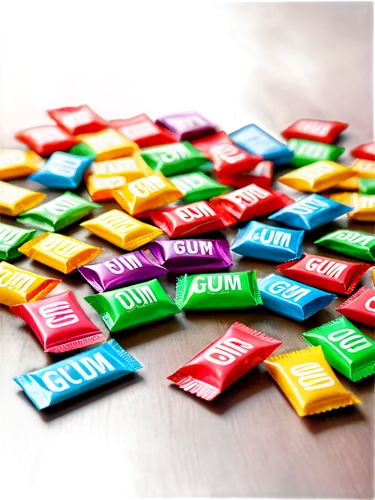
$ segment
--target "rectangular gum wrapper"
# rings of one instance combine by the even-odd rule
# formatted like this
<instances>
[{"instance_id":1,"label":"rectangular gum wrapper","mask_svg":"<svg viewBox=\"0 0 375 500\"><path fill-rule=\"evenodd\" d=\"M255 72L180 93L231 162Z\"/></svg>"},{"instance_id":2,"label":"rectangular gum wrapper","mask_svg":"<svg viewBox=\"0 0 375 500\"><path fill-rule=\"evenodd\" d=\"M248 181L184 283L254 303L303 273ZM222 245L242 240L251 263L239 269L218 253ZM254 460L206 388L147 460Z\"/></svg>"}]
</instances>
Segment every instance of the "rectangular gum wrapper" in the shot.
<instances>
[{"instance_id":1,"label":"rectangular gum wrapper","mask_svg":"<svg viewBox=\"0 0 375 500\"><path fill-rule=\"evenodd\" d=\"M375 262L375 236L372 234L364 232L345 229L339 229L339 230L329 233L314 242L314 243L351 257L372 262Z\"/></svg>"},{"instance_id":2,"label":"rectangular gum wrapper","mask_svg":"<svg viewBox=\"0 0 375 500\"><path fill-rule=\"evenodd\" d=\"M276 382L294 408L299 417L303 417L361 403L359 399L343 387L324 357L322 349L318 346L283 354L266 359L264 363L269 373Z\"/></svg>"},{"instance_id":3,"label":"rectangular gum wrapper","mask_svg":"<svg viewBox=\"0 0 375 500\"><path fill-rule=\"evenodd\" d=\"M352 295L336 309L339 313L353 321L375 328L375 290L367 287L368 286L364 286Z\"/></svg>"},{"instance_id":4,"label":"rectangular gum wrapper","mask_svg":"<svg viewBox=\"0 0 375 500\"><path fill-rule=\"evenodd\" d=\"M345 193L337 193L330 196L330 198L338 202L346 204L354 208L347 214L349 218L354 220L366 222L375 222L375 195L366 195L359 193L343 192Z\"/></svg>"},{"instance_id":5,"label":"rectangular gum wrapper","mask_svg":"<svg viewBox=\"0 0 375 500\"><path fill-rule=\"evenodd\" d=\"M120 210L115 209L104 213L97 217L81 223L80 225L101 238L123 249L130 251L137 249L139 247L148 243L163 233L160 229L140 221Z\"/></svg>"},{"instance_id":6,"label":"rectangular gum wrapper","mask_svg":"<svg viewBox=\"0 0 375 500\"><path fill-rule=\"evenodd\" d=\"M18 250L18 247L35 236L36 232L35 230L29 229L29 230L13 226L6 224L0 223L0 260L12 260L22 255Z\"/></svg>"},{"instance_id":7,"label":"rectangular gum wrapper","mask_svg":"<svg viewBox=\"0 0 375 500\"><path fill-rule=\"evenodd\" d=\"M39 204L47 197L44 193L32 191L6 182L0 181L0 190L1 194L0 203L0 213L9 216L16 216L25 211L30 209Z\"/></svg>"},{"instance_id":8,"label":"rectangular gum wrapper","mask_svg":"<svg viewBox=\"0 0 375 500\"><path fill-rule=\"evenodd\" d=\"M343 316L332 321L322 325L312 330L302 333L302 336L307 343L312 346L321 346L325 357L330 365L346 377L354 382L356 382L375 373L375 342L365 335L348 320Z\"/></svg>"},{"instance_id":9,"label":"rectangular gum wrapper","mask_svg":"<svg viewBox=\"0 0 375 500\"><path fill-rule=\"evenodd\" d=\"M106 343L94 348L40 369L14 378L16 382L39 411L82 394L132 373L143 367L113 339Z\"/></svg>"}]
</instances>

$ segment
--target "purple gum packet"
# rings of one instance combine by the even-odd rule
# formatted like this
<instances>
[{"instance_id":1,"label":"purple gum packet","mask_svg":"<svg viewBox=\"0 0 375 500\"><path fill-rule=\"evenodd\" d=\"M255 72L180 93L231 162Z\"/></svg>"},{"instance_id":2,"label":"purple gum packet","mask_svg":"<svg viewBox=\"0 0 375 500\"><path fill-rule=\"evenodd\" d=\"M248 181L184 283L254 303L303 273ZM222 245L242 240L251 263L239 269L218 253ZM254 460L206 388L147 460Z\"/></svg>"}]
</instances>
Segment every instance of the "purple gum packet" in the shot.
<instances>
[{"instance_id":1,"label":"purple gum packet","mask_svg":"<svg viewBox=\"0 0 375 500\"><path fill-rule=\"evenodd\" d=\"M180 239L178 240L161 240L152 242L147 248L153 253L158 260L169 272L176 273L188 273L214 271L225 269L232 265L233 263L228 242L223 239L214 240L200 239Z\"/></svg>"},{"instance_id":2,"label":"purple gum packet","mask_svg":"<svg viewBox=\"0 0 375 500\"><path fill-rule=\"evenodd\" d=\"M199 112L185 112L158 118L155 122L170 131L179 141L185 140L189 141L194 140L213 134L218 131L217 127L211 122L205 118Z\"/></svg>"},{"instance_id":3,"label":"purple gum packet","mask_svg":"<svg viewBox=\"0 0 375 500\"><path fill-rule=\"evenodd\" d=\"M86 281L98 292L103 292L128 285L150 280L167 273L167 269L160 264L151 251L144 249L125 254L97 263L77 267L77 269Z\"/></svg>"}]
</instances>

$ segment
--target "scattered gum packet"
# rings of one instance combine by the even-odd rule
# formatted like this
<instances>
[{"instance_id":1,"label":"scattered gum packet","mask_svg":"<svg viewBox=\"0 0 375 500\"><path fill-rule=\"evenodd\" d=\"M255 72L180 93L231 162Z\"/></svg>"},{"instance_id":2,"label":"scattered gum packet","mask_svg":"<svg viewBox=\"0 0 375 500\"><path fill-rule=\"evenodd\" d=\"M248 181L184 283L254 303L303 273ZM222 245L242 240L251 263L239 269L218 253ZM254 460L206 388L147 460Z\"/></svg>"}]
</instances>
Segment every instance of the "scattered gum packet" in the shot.
<instances>
[{"instance_id":1,"label":"scattered gum packet","mask_svg":"<svg viewBox=\"0 0 375 500\"><path fill-rule=\"evenodd\" d=\"M351 150L351 155L357 158L368 160L375 161L375 141L370 141L370 142L363 144L362 144Z\"/></svg>"},{"instance_id":2,"label":"scattered gum packet","mask_svg":"<svg viewBox=\"0 0 375 500\"><path fill-rule=\"evenodd\" d=\"M108 128L96 133L78 135L77 138L87 146L93 150L96 156L96 161L101 161L114 159L129 156L133 156L135 152L137 152L139 148L137 144L126 138L116 130Z\"/></svg>"},{"instance_id":3,"label":"scattered gum packet","mask_svg":"<svg viewBox=\"0 0 375 500\"><path fill-rule=\"evenodd\" d=\"M16 220L23 224L47 231L53 232L58 231L72 224L86 216L95 209L101 207L101 205L85 199L68 191L48 202L40 205L37 207L21 213Z\"/></svg>"},{"instance_id":4,"label":"scattered gum packet","mask_svg":"<svg viewBox=\"0 0 375 500\"><path fill-rule=\"evenodd\" d=\"M64 107L47 111L47 114L60 126L68 132L74 135L97 132L108 127L107 121L94 112L87 104L75 107Z\"/></svg>"},{"instance_id":5,"label":"scattered gum packet","mask_svg":"<svg viewBox=\"0 0 375 500\"><path fill-rule=\"evenodd\" d=\"M76 355L40 369L14 378L15 382L19 385L38 410L42 410L56 404L82 394L132 373L142 367L138 362L113 339L91 350L82 352Z\"/></svg>"},{"instance_id":6,"label":"scattered gum packet","mask_svg":"<svg viewBox=\"0 0 375 500\"><path fill-rule=\"evenodd\" d=\"M123 249L130 251L148 243L163 233L161 230L151 225L145 223L134 218L122 211L115 209L104 213L97 217L81 223L80 225L96 235Z\"/></svg>"},{"instance_id":7,"label":"scattered gum packet","mask_svg":"<svg viewBox=\"0 0 375 500\"><path fill-rule=\"evenodd\" d=\"M271 187L273 178L274 166L273 162L269 161L261 161L253 170L244 172L237 174L229 174L217 175L219 182L226 185L239 188L244 187L250 184L255 184L263 188L267 188Z\"/></svg>"},{"instance_id":8,"label":"scattered gum packet","mask_svg":"<svg viewBox=\"0 0 375 500\"><path fill-rule=\"evenodd\" d=\"M343 131L347 129L348 124L344 122L309 119L304 118L298 120L281 132L281 135L287 140L294 138L316 141L329 144L333 142Z\"/></svg>"},{"instance_id":9,"label":"scattered gum packet","mask_svg":"<svg viewBox=\"0 0 375 500\"><path fill-rule=\"evenodd\" d=\"M73 291L69 290L60 294L45 299L30 303L14 305L10 306L11 311L25 321L31 328L41 344L45 352L58 353L66 352L80 348L87 347L101 342L105 342L106 339L100 330L91 322L82 309L74 296Z\"/></svg>"},{"instance_id":10,"label":"scattered gum packet","mask_svg":"<svg viewBox=\"0 0 375 500\"><path fill-rule=\"evenodd\" d=\"M228 192L230 188L218 182L201 172L192 172L169 177L169 179L179 190L183 195L183 201L186 203L192 203L205 200L209 200L211 198Z\"/></svg>"},{"instance_id":11,"label":"scattered gum packet","mask_svg":"<svg viewBox=\"0 0 375 500\"><path fill-rule=\"evenodd\" d=\"M109 176L105 177L94 174L92 175L85 176L86 187L92 201L102 201L114 199L113 190L120 188L125 185L127 181L125 176Z\"/></svg>"},{"instance_id":12,"label":"scattered gum packet","mask_svg":"<svg viewBox=\"0 0 375 500\"><path fill-rule=\"evenodd\" d=\"M0 191L1 195L0 200L0 214L11 216L16 216L23 212L32 208L41 203L47 196L43 193L32 191L15 185L0 181Z\"/></svg>"},{"instance_id":13,"label":"scattered gum packet","mask_svg":"<svg viewBox=\"0 0 375 500\"><path fill-rule=\"evenodd\" d=\"M375 262L375 236L372 234L363 232L344 229L340 229L322 237L314 242L314 243L325 247L340 253L346 254L351 257L372 262Z\"/></svg>"},{"instance_id":14,"label":"scattered gum packet","mask_svg":"<svg viewBox=\"0 0 375 500\"><path fill-rule=\"evenodd\" d=\"M34 230L28 230L6 224L0 223L0 260L6 260L4 261L12 260L22 255L17 248L27 241L35 237L36 231Z\"/></svg>"},{"instance_id":15,"label":"scattered gum packet","mask_svg":"<svg viewBox=\"0 0 375 500\"><path fill-rule=\"evenodd\" d=\"M302 336L307 343L312 346L321 346L325 357L330 365L350 380L356 382L375 373L375 342L365 335L348 320L343 316L309 331L302 333Z\"/></svg>"},{"instance_id":16,"label":"scattered gum packet","mask_svg":"<svg viewBox=\"0 0 375 500\"><path fill-rule=\"evenodd\" d=\"M322 349L318 346L283 354L266 359L264 363L268 371L293 406L298 416L302 417L324 412L339 408L361 403L359 399L343 387L324 357Z\"/></svg>"},{"instance_id":17,"label":"scattered gum packet","mask_svg":"<svg viewBox=\"0 0 375 500\"><path fill-rule=\"evenodd\" d=\"M238 272L207 274L185 275L178 278L176 289L176 304L183 310L210 310L233 309L240 309L257 306L263 303L258 288L256 274L255 270L247 272Z\"/></svg>"},{"instance_id":18,"label":"scattered gum packet","mask_svg":"<svg viewBox=\"0 0 375 500\"><path fill-rule=\"evenodd\" d=\"M98 254L102 252L102 249L93 246L61 234L46 232L23 244L18 250L25 255L65 274L69 274L75 270L77 266L86 264L95 258Z\"/></svg>"},{"instance_id":19,"label":"scattered gum packet","mask_svg":"<svg viewBox=\"0 0 375 500\"><path fill-rule=\"evenodd\" d=\"M265 334L236 321L227 331L174 373L167 378L173 382L180 388L205 400L210 401L215 398L262 361L269 356L280 346L282 342Z\"/></svg>"},{"instance_id":20,"label":"scattered gum packet","mask_svg":"<svg viewBox=\"0 0 375 500\"><path fill-rule=\"evenodd\" d=\"M145 162L140 155L136 155L132 157L115 158L117 159L102 161L96 161L92 163L86 171L84 175L94 175L98 177L121 176L125 177L128 183L130 182L154 173L150 167Z\"/></svg>"},{"instance_id":21,"label":"scattered gum packet","mask_svg":"<svg viewBox=\"0 0 375 500\"><path fill-rule=\"evenodd\" d=\"M352 295L336 309L339 313L353 321L375 328L375 290L367 287L368 286L364 286Z\"/></svg>"},{"instance_id":22,"label":"scattered gum packet","mask_svg":"<svg viewBox=\"0 0 375 500\"><path fill-rule=\"evenodd\" d=\"M336 161L344 152L346 148L309 140L297 139L290 139L288 142L288 147L293 151L294 155L293 160L290 162L297 167L302 167L311 163L321 161Z\"/></svg>"},{"instance_id":23,"label":"scattered gum packet","mask_svg":"<svg viewBox=\"0 0 375 500\"><path fill-rule=\"evenodd\" d=\"M114 290L85 297L85 299L98 313L110 331L115 332L167 318L180 312L180 309L167 294L156 278L152 280Z\"/></svg>"},{"instance_id":24,"label":"scattered gum packet","mask_svg":"<svg viewBox=\"0 0 375 500\"><path fill-rule=\"evenodd\" d=\"M156 124L166 129L180 141L184 140L191 141L206 136L208 136L217 132L217 127L199 113L195 112L185 112L162 117L156 120Z\"/></svg>"},{"instance_id":25,"label":"scattered gum packet","mask_svg":"<svg viewBox=\"0 0 375 500\"><path fill-rule=\"evenodd\" d=\"M44 160L33 151L25 151L16 149L4 148L0 148L0 180L9 180L27 176L39 170L44 164Z\"/></svg>"},{"instance_id":26,"label":"scattered gum packet","mask_svg":"<svg viewBox=\"0 0 375 500\"><path fill-rule=\"evenodd\" d=\"M359 221L366 222L375 222L375 195L373 195L358 193L345 192L343 193L337 193L330 195L330 198L341 203L343 203L350 206L354 208L347 214L349 218Z\"/></svg>"},{"instance_id":27,"label":"scattered gum packet","mask_svg":"<svg viewBox=\"0 0 375 500\"><path fill-rule=\"evenodd\" d=\"M0 303L9 306L20 303L31 302L42 299L52 291L62 280L57 279L47 278L21 268L12 265L6 262L0 262Z\"/></svg>"},{"instance_id":28,"label":"scattered gum packet","mask_svg":"<svg viewBox=\"0 0 375 500\"><path fill-rule=\"evenodd\" d=\"M375 161L360 159L356 159L351 167L353 170L359 177L364 178L371 179L375 179Z\"/></svg>"},{"instance_id":29,"label":"scattered gum packet","mask_svg":"<svg viewBox=\"0 0 375 500\"><path fill-rule=\"evenodd\" d=\"M26 129L21 131L16 134L16 139L17 139L25 144L39 155L43 157L47 157L58 151L68 151L80 141L77 138L60 127L55 125L45 125Z\"/></svg>"},{"instance_id":30,"label":"scattered gum packet","mask_svg":"<svg viewBox=\"0 0 375 500\"><path fill-rule=\"evenodd\" d=\"M330 188L336 185L340 182L356 174L351 168L344 166L332 161L319 161L317 162L291 171L279 177L278 181L286 185L299 191L312 192L319 192Z\"/></svg>"},{"instance_id":31,"label":"scattered gum packet","mask_svg":"<svg viewBox=\"0 0 375 500\"><path fill-rule=\"evenodd\" d=\"M337 298L334 294L325 292L318 289L275 274L271 274L266 277L258 281L258 285L263 303L265 307L277 313L297 321L303 321L327 306Z\"/></svg>"}]
</instances>

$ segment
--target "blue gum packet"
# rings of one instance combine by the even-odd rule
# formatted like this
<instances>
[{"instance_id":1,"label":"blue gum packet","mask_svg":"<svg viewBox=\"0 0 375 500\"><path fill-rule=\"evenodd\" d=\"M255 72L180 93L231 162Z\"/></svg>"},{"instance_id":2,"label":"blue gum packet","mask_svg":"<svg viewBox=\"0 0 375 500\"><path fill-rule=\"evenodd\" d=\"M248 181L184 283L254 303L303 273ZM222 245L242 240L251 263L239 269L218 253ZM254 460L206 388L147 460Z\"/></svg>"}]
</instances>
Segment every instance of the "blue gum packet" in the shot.
<instances>
[{"instance_id":1,"label":"blue gum packet","mask_svg":"<svg viewBox=\"0 0 375 500\"><path fill-rule=\"evenodd\" d=\"M346 205L317 194L312 194L283 208L269 216L268 220L276 221L294 228L306 230L312 230L330 222L339 217L349 212L353 208Z\"/></svg>"},{"instance_id":2,"label":"blue gum packet","mask_svg":"<svg viewBox=\"0 0 375 500\"><path fill-rule=\"evenodd\" d=\"M14 378L15 382L19 385L38 410L42 410L53 405L74 397L106 384L134 372L143 367L113 339L97 347L40 369Z\"/></svg>"},{"instance_id":3,"label":"blue gum packet","mask_svg":"<svg viewBox=\"0 0 375 500\"><path fill-rule=\"evenodd\" d=\"M327 306L337 298L334 294L325 292L318 289L275 274L272 274L258 281L258 285L263 302L263 306L277 313L297 321L303 321Z\"/></svg>"},{"instance_id":4,"label":"blue gum packet","mask_svg":"<svg viewBox=\"0 0 375 500\"><path fill-rule=\"evenodd\" d=\"M62 189L76 189L82 181L85 171L93 161L93 158L89 156L80 156L62 152L56 152L47 160L42 168L30 176L29 179L51 188Z\"/></svg>"},{"instance_id":5,"label":"blue gum packet","mask_svg":"<svg viewBox=\"0 0 375 500\"><path fill-rule=\"evenodd\" d=\"M239 229L235 238L231 246L231 250L241 255L254 258L276 262L285 262L290 260L299 259L303 253L303 243L304 231L300 231L263 224L255 221L250 221L247 225Z\"/></svg>"},{"instance_id":6,"label":"blue gum packet","mask_svg":"<svg viewBox=\"0 0 375 500\"><path fill-rule=\"evenodd\" d=\"M275 165L282 165L291 162L294 156L293 151L290 150L287 145L282 143L254 124L249 124L228 135L233 142L241 147L251 154L263 156L264 160L273 161Z\"/></svg>"}]
</instances>

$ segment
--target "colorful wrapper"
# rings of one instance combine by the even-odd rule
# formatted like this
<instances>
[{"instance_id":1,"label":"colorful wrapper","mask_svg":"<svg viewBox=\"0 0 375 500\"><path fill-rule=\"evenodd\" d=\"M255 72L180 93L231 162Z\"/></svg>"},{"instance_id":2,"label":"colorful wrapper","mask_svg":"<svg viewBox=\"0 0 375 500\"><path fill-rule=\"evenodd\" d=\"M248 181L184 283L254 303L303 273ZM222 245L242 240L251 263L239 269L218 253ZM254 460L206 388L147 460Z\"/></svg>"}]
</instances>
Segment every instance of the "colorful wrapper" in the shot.
<instances>
[{"instance_id":1,"label":"colorful wrapper","mask_svg":"<svg viewBox=\"0 0 375 500\"><path fill-rule=\"evenodd\" d=\"M79 156L90 157L93 162L97 158L97 153L91 148L82 142L79 142L79 143L72 147L69 151L70 154Z\"/></svg>"},{"instance_id":2,"label":"colorful wrapper","mask_svg":"<svg viewBox=\"0 0 375 500\"><path fill-rule=\"evenodd\" d=\"M94 203L83 198L68 191L62 195L49 202L42 204L37 207L22 213L18 216L17 221L28 226L32 226L50 232L58 231L72 224L86 216L96 208L100 208L101 205Z\"/></svg>"},{"instance_id":3,"label":"colorful wrapper","mask_svg":"<svg viewBox=\"0 0 375 500\"><path fill-rule=\"evenodd\" d=\"M156 120L156 124L161 126L168 130L168 131L180 141L184 140L189 141L213 134L217 131L217 127L205 118L200 113L194 112L185 112L159 118Z\"/></svg>"},{"instance_id":4,"label":"colorful wrapper","mask_svg":"<svg viewBox=\"0 0 375 500\"><path fill-rule=\"evenodd\" d=\"M179 388L205 400L211 401L275 351L280 346L282 342L241 323L236 322L222 335L174 373L167 378L177 384Z\"/></svg>"},{"instance_id":5,"label":"colorful wrapper","mask_svg":"<svg viewBox=\"0 0 375 500\"><path fill-rule=\"evenodd\" d=\"M338 184L338 183L355 175L355 172L350 168L331 161L318 161L318 162L299 168L279 177L278 181L286 185L299 191L312 192L319 192L330 188Z\"/></svg>"},{"instance_id":6,"label":"colorful wrapper","mask_svg":"<svg viewBox=\"0 0 375 500\"><path fill-rule=\"evenodd\" d=\"M17 139L25 144L39 155L43 157L47 157L58 151L68 151L80 141L77 138L60 127L53 125L43 125L23 130L17 133L15 137Z\"/></svg>"},{"instance_id":7,"label":"colorful wrapper","mask_svg":"<svg viewBox=\"0 0 375 500\"><path fill-rule=\"evenodd\" d=\"M345 152L345 147L340 147L333 145L309 140L295 139L294 138L288 141L288 148L293 151L294 155L293 160L290 162L297 167L302 167L318 161L334 161Z\"/></svg>"},{"instance_id":8,"label":"colorful wrapper","mask_svg":"<svg viewBox=\"0 0 375 500\"><path fill-rule=\"evenodd\" d=\"M45 352L61 353L93 345L101 342L105 342L106 339L99 329L91 322L84 312L75 298L72 291L69 290L60 294L41 300L32 303L13 305L10 307L11 311L25 321L31 328L41 344Z\"/></svg>"},{"instance_id":9,"label":"colorful wrapper","mask_svg":"<svg viewBox=\"0 0 375 500\"><path fill-rule=\"evenodd\" d=\"M5 261L12 260L22 255L18 250L18 247L35 236L36 230L28 230L5 224L0 223L0 259Z\"/></svg>"},{"instance_id":10,"label":"colorful wrapper","mask_svg":"<svg viewBox=\"0 0 375 500\"><path fill-rule=\"evenodd\" d=\"M330 233L315 241L314 243L351 257L372 262L375 262L375 235L363 232L343 229L338 230Z\"/></svg>"},{"instance_id":11,"label":"colorful wrapper","mask_svg":"<svg viewBox=\"0 0 375 500\"><path fill-rule=\"evenodd\" d=\"M259 290L265 307L277 313L297 321L303 321L327 306L337 298L334 294L327 293L307 285L303 285L293 280L274 274L272 274L258 281Z\"/></svg>"},{"instance_id":12,"label":"colorful wrapper","mask_svg":"<svg viewBox=\"0 0 375 500\"><path fill-rule=\"evenodd\" d=\"M195 235L204 233L224 228L235 224L236 220L225 210L220 207L216 207L204 201L189 204L179 207L173 207L154 211L149 214L153 222L157 226L166 234L171 238Z\"/></svg>"},{"instance_id":13,"label":"colorful wrapper","mask_svg":"<svg viewBox=\"0 0 375 500\"><path fill-rule=\"evenodd\" d=\"M257 284L256 271L250 271L248 272L239 272L189 275L185 275L177 279L176 294L176 304L183 310L209 310L232 309L241 309L256 306L262 304L262 302Z\"/></svg>"},{"instance_id":14,"label":"colorful wrapper","mask_svg":"<svg viewBox=\"0 0 375 500\"><path fill-rule=\"evenodd\" d=\"M0 148L0 180L10 180L16 178L27 176L39 170L44 164L44 160L33 151L25 151L16 149L4 148Z\"/></svg>"},{"instance_id":15,"label":"colorful wrapper","mask_svg":"<svg viewBox=\"0 0 375 500\"><path fill-rule=\"evenodd\" d=\"M87 282L98 292L102 292L141 282L155 278L167 273L167 269L161 265L150 250L140 250L116 257L98 263L79 267L77 269Z\"/></svg>"},{"instance_id":16,"label":"colorful wrapper","mask_svg":"<svg viewBox=\"0 0 375 500\"><path fill-rule=\"evenodd\" d=\"M300 258L303 253L303 248L302 244L304 235L304 231L299 231L262 224L255 221L252 221L244 227L239 229L235 238L231 246L231 250L241 255L249 257L277 262L284 262L288 260L296 259Z\"/></svg>"},{"instance_id":17,"label":"colorful wrapper","mask_svg":"<svg viewBox=\"0 0 375 500\"><path fill-rule=\"evenodd\" d=\"M171 203L183 198L183 195L174 184L167 179L164 175L159 172L158 173L128 183L120 188L113 191L113 195L115 199L123 209L133 216L147 211L152 210Z\"/></svg>"},{"instance_id":18,"label":"colorful wrapper","mask_svg":"<svg viewBox=\"0 0 375 500\"><path fill-rule=\"evenodd\" d=\"M116 130L108 128L96 133L78 135L77 138L92 150L94 151L96 161L104 161L129 156L133 156L139 149L137 144L127 139Z\"/></svg>"},{"instance_id":19,"label":"colorful wrapper","mask_svg":"<svg viewBox=\"0 0 375 500\"><path fill-rule=\"evenodd\" d=\"M233 142L241 147L251 154L262 156L264 160L268 160L273 161L275 165L282 165L288 163L290 163L293 158L293 152L285 145L254 124L250 124L228 135L233 141Z\"/></svg>"},{"instance_id":20,"label":"colorful wrapper","mask_svg":"<svg viewBox=\"0 0 375 500\"><path fill-rule=\"evenodd\" d=\"M298 229L309 230L313 230L323 225L328 223L350 211L351 207L317 194L312 194L308 196L288 205L271 215L268 219Z\"/></svg>"},{"instance_id":21,"label":"colorful wrapper","mask_svg":"<svg viewBox=\"0 0 375 500\"><path fill-rule=\"evenodd\" d=\"M85 297L85 299L98 313L110 331L115 332L167 318L180 312L180 309L166 293L156 278L151 280L138 284L95 295Z\"/></svg>"},{"instance_id":22,"label":"colorful wrapper","mask_svg":"<svg viewBox=\"0 0 375 500\"><path fill-rule=\"evenodd\" d=\"M359 190L362 194L371 195L375 195L375 179L359 178L358 180L358 184Z\"/></svg>"},{"instance_id":23,"label":"colorful wrapper","mask_svg":"<svg viewBox=\"0 0 375 500\"><path fill-rule=\"evenodd\" d=\"M148 243L163 233L161 230L138 220L119 210L114 209L104 213L97 217L81 223L80 225L96 235L123 249L130 251Z\"/></svg>"},{"instance_id":24,"label":"colorful wrapper","mask_svg":"<svg viewBox=\"0 0 375 500\"><path fill-rule=\"evenodd\" d=\"M290 278L298 281L330 292L348 295L354 290L365 273L372 266L369 264L361 264L338 260L315 255L305 254L301 259L283 263L276 268L286 276Z\"/></svg>"},{"instance_id":25,"label":"colorful wrapper","mask_svg":"<svg viewBox=\"0 0 375 500\"><path fill-rule=\"evenodd\" d=\"M374 328L375 326L375 290L364 286L352 295L336 309L337 311L349 319Z\"/></svg>"},{"instance_id":26,"label":"colorful wrapper","mask_svg":"<svg viewBox=\"0 0 375 500\"><path fill-rule=\"evenodd\" d=\"M302 334L302 336L309 345L314 346L321 346L325 357L330 365L346 377L355 382L356 382L375 373L375 342L365 335L348 320L343 316Z\"/></svg>"},{"instance_id":27,"label":"colorful wrapper","mask_svg":"<svg viewBox=\"0 0 375 500\"><path fill-rule=\"evenodd\" d=\"M309 119L299 119L280 133L287 140L294 138L310 140L330 144L348 127L348 124L343 122Z\"/></svg>"},{"instance_id":28,"label":"colorful wrapper","mask_svg":"<svg viewBox=\"0 0 375 500\"><path fill-rule=\"evenodd\" d=\"M201 172L193 172L170 177L169 179L179 190L183 195L183 201L186 203L191 203L199 201L207 200L215 196L218 196L230 190L227 186L223 185Z\"/></svg>"},{"instance_id":29,"label":"colorful wrapper","mask_svg":"<svg viewBox=\"0 0 375 500\"><path fill-rule=\"evenodd\" d=\"M197 169L207 161L207 156L202 153L188 142L187 141L144 149L141 152L141 156L150 167L155 171L159 171L167 176L183 173Z\"/></svg>"},{"instance_id":30,"label":"colorful wrapper","mask_svg":"<svg viewBox=\"0 0 375 500\"><path fill-rule=\"evenodd\" d=\"M6 262L0 262L0 303L8 306L21 303L31 302L42 299L52 291L62 280L47 278L21 268L12 265Z\"/></svg>"},{"instance_id":31,"label":"colorful wrapper","mask_svg":"<svg viewBox=\"0 0 375 500\"><path fill-rule=\"evenodd\" d=\"M273 162L269 161L263 161L259 163L253 170L237 174L222 175L218 175L218 180L223 184L230 186L239 188L244 187L250 184L255 184L263 188L267 188L271 187L273 176L274 166Z\"/></svg>"},{"instance_id":32,"label":"colorful wrapper","mask_svg":"<svg viewBox=\"0 0 375 500\"><path fill-rule=\"evenodd\" d=\"M177 140L170 132L154 123L146 114L142 114L126 119L118 119L109 121L109 126L119 131L124 137L137 143L140 148L144 148L172 143Z\"/></svg>"},{"instance_id":33,"label":"colorful wrapper","mask_svg":"<svg viewBox=\"0 0 375 500\"><path fill-rule=\"evenodd\" d=\"M359 178L356 174L355 176L349 178L341 182L334 186L333 187L332 189L336 190L351 191L358 191L359 187Z\"/></svg>"},{"instance_id":34,"label":"colorful wrapper","mask_svg":"<svg viewBox=\"0 0 375 500\"><path fill-rule=\"evenodd\" d=\"M101 249L87 244L81 241L60 234L47 232L23 244L18 250L29 257L36 260L65 274L68 274L75 270L77 266L86 264L92 260L103 251Z\"/></svg>"},{"instance_id":35,"label":"colorful wrapper","mask_svg":"<svg viewBox=\"0 0 375 500\"><path fill-rule=\"evenodd\" d=\"M118 189L125 185L127 181L125 176L106 176L108 177L94 175L90 175L85 178L86 187L92 201L102 201L114 199L113 190Z\"/></svg>"},{"instance_id":36,"label":"colorful wrapper","mask_svg":"<svg viewBox=\"0 0 375 500\"><path fill-rule=\"evenodd\" d=\"M1 181L0 182L0 214L11 216L16 216L25 211L30 209L39 204L46 198L46 194L33 191Z\"/></svg>"},{"instance_id":37,"label":"colorful wrapper","mask_svg":"<svg viewBox=\"0 0 375 500\"><path fill-rule=\"evenodd\" d=\"M360 177L364 178L373 179L375 178L375 161L371 160L358 159L356 160L355 160L352 166L353 171L357 173Z\"/></svg>"},{"instance_id":38,"label":"colorful wrapper","mask_svg":"<svg viewBox=\"0 0 375 500\"><path fill-rule=\"evenodd\" d=\"M107 121L94 112L87 104L75 107L66 107L50 110L46 113L60 126L70 133L74 135L97 132L107 127Z\"/></svg>"},{"instance_id":39,"label":"colorful wrapper","mask_svg":"<svg viewBox=\"0 0 375 500\"><path fill-rule=\"evenodd\" d=\"M148 247L158 260L160 264L166 268L169 272L176 273L186 273L215 271L219 271L227 268L233 264L231 256L228 242L224 240L180 239L181 240L161 240L152 242Z\"/></svg>"},{"instance_id":40,"label":"colorful wrapper","mask_svg":"<svg viewBox=\"0 0 375 500\"><path fill-rule=\"evenodd\" d=\"M359 399L344 388L325 359L322 349L318 346L275 356L264 361L265 366L272 377L276 382L294 408L297 414L302 417L324 412L339 408L361 403Z\"/></svg>"},{"instance_id":41,"label":"colorful wrapper","mask_svg":"<svg viewBox=\"0 0 375 500\"><path fill-rule=\"evenodd\" d=\"M368 160L375 161L375 141L370 141L370 142L363 144L362 144L351 150L351 155L357 158Z\"/></svg>"},{"instance_id":42,"label":"colorful wrapper","mask_svg":"<svg viewBox=\"0 0 375 500\"><path fill-rule=\"evenodd\" d=\"M104 161L96 161L92 163L85 173L85 176L92 175L99 177L121 176L125 178L128 183L154 173L150 167L146 163L141 156L137 155L133 157L127 157Z\"/></svg>"},{"instance_id":43,"label":"colorful wrapper","mask_svg":"<svg viewBox=\"0 0 375 500\"><path fill-rule=\"evenodd\" d=\"M76 355L35 371L14 378L15 382L19 385L38 410L42 410L51 406L62 402L114 381L143 367L113 339L106 343L90 350L82 352Z\"/></svg>"},{"instance_id":44,"label":"colorful wrapper","mask_svg":"<svg viewBox=\"0 0 375 500\"><path fill-rule=\"evenodd\" d=\"M355 208L347 214L349 218L359 221L366 222L375 222L375 195L369 195L358 193L345 192L343 193L338 193L330 195L330 198L336 201L349 205Z\"/></svg>"}]
</instances>

